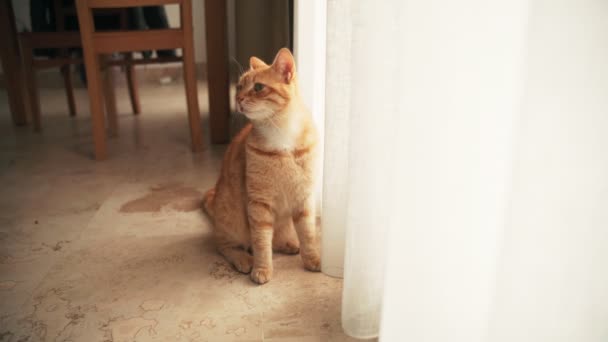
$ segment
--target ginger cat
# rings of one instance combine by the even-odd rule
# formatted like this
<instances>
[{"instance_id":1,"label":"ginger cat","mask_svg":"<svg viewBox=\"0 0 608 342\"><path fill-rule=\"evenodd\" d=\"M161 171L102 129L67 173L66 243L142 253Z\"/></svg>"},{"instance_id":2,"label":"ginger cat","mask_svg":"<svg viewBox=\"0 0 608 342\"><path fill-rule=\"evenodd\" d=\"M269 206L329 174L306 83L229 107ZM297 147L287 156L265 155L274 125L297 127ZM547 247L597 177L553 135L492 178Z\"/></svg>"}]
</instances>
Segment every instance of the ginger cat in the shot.
<instances>
[{"instance_id":1,"label":"ginger cat","mask_svg":"<svg viewBox=\"0 0 608 342\"><path fill-rule=\"evenodd\" d=\"M315 221L314 178L317 136L310 113L301 100L298 89L295 62L290 50L283 48L278 52L271 66L256 57L250 58L250 69L240 77L236 95L237 109L251 121L232 141L224 157L220 177L215 186L205 194L203 205L214 225L214 238L219 252L240 272L249 273L252 280L261 285L272 279L273 270L272 255L273 251L291 254L300 253L305 268L311 271L320 271L320 256Z\"/></svg>"}]
</instances>

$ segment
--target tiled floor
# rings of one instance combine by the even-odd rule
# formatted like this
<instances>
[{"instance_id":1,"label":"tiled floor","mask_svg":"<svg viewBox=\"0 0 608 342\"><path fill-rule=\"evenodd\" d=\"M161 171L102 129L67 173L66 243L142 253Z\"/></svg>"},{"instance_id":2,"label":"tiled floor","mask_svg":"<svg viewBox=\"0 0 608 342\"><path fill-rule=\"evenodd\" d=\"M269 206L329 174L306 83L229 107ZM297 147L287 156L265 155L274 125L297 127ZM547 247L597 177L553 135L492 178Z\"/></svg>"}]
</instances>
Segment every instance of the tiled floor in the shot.
<instances>
[{"instance_id":1,"label":"tiled floor","mask_svg":"<svg viewBox=\"0 0 608 342\"><path fill-rule=\"evenodd\" d=\"M247 276L236 273L213 249L208 221L198 208L198 202L204 191L214 184L225 146L206 146L204 152L194 155L188 149L189 139L182 86L149 86L141 90L143 112L138 118L131 115L124 91L119 89L120 136L109 140L109 160L102 162L93 161L86 90L77 89L79 117L68 118L63 89L43 89L43 134L34 134L29 127L15 127L11 124L5 91L0 94L0 341L347 341L340 327L341 280L303 270L299 256L275 255L275 278L264 286L254 285ZM206 89L201 85L201 105L207 127Z\"/></svg>"}]
</instances>

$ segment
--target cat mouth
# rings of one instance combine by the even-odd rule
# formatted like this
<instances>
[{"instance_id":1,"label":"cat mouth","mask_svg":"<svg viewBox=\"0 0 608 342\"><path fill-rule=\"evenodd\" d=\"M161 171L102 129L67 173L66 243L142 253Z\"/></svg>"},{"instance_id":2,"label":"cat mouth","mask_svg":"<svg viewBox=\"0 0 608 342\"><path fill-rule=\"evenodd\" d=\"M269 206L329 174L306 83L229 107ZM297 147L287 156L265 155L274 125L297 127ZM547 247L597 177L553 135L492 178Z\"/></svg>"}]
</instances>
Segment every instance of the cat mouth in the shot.
<instances>
[{"instance_id":1,"label":"cat mouth","mask_svg":"<svg viewBox=\"0 0 608 342\"><path fill-rule=\"evenodd\" d=\"M246 115L247 111L247 109L241 102L240 104L237 100L236 105L236 111L238 112Z\"/></svg>"},{"instance_id":2,"label":"cat mouth","mask_svg":"<svg viewBox=\"0 0 608 342\"><path fill-rule=\"evenodd\" d=\"M253 112L252 114L251 108L248 108L242 104L237 103L236 106L236 111L244 115L249 118L252 117L250 116L255 114Z\"/></svg>"}]
</instances>

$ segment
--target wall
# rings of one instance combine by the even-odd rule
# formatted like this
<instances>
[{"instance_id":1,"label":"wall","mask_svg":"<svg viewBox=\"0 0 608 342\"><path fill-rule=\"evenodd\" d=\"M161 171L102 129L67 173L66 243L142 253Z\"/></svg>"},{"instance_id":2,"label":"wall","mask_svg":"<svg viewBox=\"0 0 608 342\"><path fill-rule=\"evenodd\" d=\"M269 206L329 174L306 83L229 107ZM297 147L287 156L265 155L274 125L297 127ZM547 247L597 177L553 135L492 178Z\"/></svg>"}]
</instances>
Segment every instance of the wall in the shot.
<instances>
[{"instance_id":1,"label":"wall","mask_svg":"<svg viewBox=\"0 0 608 342\"><path fill-rule=\"evenodd\" d=\"M250 57L255 56L261 59L267 63L271 63L279 49L289 45L289 2L286 0L248 0L237 2L234 7L236 39L236 60L244 67L248 67Z\"/></svg>"},{"instance_id":2,"label":"wall","mask_svg":"<svg viewBox=\"0 0 608 342\"><path fill-rule=\"evenodd\" d=\"M198 63L205 63L207 58L206 57L205 17L204 4L204 0L193 0L193 12L194 34L195 56L195 61ZM179 27L180 23L179 5L169 5L165 6L170 26L173 27Z\"/></svg>"},{"instance_id":3,"label":"wall","mask_svg":"<svg viewBox=\"0 0 608 342\"><path fill-rule=\"evenodd\" d=\"M29 13L29 1L17 0L12 0L13 8L14 9L17 28L21 32L24 28L31 29L31 23Z\"/></svg>"}]
</instances>

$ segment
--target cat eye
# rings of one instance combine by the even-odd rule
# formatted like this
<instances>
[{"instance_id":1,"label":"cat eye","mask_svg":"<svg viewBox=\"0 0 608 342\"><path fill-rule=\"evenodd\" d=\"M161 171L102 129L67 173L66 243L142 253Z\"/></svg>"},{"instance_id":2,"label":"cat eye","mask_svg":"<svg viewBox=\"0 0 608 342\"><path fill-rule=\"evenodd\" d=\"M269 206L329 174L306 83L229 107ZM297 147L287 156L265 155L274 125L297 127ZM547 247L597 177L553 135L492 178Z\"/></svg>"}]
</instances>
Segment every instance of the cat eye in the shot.
<instances>
[{"instance_id":1,"label":"cat eye","mask_svg":"<svg viewBox=\"0 0 608 342\"><path fill-rule=\"evenodd\" d=\"M264 89L264 85L260 83L255 83L253 89L255 90L253 91L259 92Z\"/></svg>"}]
</instances>

